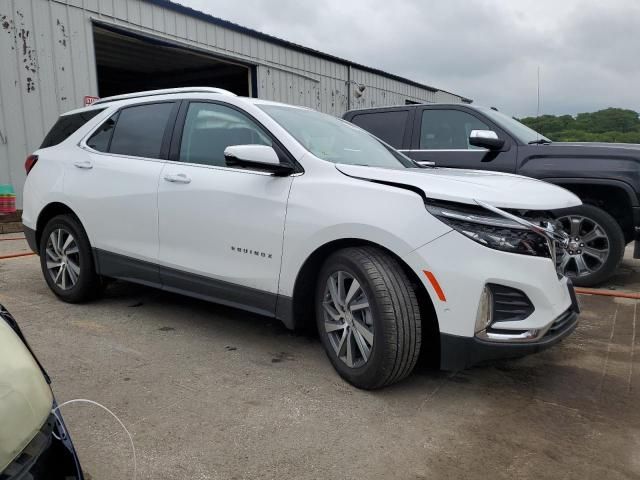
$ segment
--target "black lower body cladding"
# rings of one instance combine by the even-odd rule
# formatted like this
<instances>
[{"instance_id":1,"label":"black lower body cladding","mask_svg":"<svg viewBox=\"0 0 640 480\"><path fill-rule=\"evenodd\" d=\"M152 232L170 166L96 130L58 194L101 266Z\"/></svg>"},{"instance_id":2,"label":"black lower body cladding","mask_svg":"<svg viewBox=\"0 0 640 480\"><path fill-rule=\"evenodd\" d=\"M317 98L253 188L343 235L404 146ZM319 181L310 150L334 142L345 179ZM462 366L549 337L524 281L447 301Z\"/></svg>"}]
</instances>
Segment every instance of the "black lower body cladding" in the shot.
<instances>
[{"instance_id":1,"label":"black lower body cladding","mask_svg":"<svg viewBox=\"0 0 640 480\"><path fill-rule=\"evenodd\" d=\"M525 343L505 342L493 342L480 339L476 337L467 337L445 334L440 334L441 350L440 368L444 370L457 371L490 361L504 359L517 358L542 351L556 344L571 334L578 324L578 313L573 307L555 320L554 326L541 338L535 341Z\"/></svg>"},{"instance_id":2,"label":"black lower body cladding","mask_svg":"<svg viewBox=\"0 0 640 480\"><path fill-rule=\"evenodd\" d=\"M29 247L33 252L38 253L39 251L36 238L36 231L30 228L23 225L23 229L25 236L25 238Z\"/></svg>"}]
</instances>

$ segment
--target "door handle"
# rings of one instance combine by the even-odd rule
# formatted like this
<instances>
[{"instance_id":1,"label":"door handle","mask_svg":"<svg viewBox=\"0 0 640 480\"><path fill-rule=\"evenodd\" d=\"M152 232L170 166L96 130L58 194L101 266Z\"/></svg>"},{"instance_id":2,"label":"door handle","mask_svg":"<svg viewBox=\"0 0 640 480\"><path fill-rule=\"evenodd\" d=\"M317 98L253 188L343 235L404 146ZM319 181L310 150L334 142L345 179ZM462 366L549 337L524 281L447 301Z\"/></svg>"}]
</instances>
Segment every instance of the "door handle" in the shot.
<instances>
[{"instance_id":1,"label":"door handle","mask_svg":"<svg viewBox=\"0 0 640 480\"><path fill-rule=\"evenodd\" d=\"M192 181L191 180L188 176L182 173L178 173L180 174L171 175L173 174L168 174L164 176L164 180L173 183L188 184Z\"/></svg>"},{"instance_id":2,"label":"door handle","mask_svg":"<svg viewBox=\"0 0 640 480\"><path fill-rule=\"evenodd\" d=\"M434 161L418 161L418 163L424 166L434 167L436 166L436 162Z\"/></svg>"},{"instance_id":3,"label":"door handle","mask_svg":"<svg viewBox=\"0 0 640 480\"><path fill-rule=\"evenodd\" d=\"M78 162L74 162L74 166L81 169L92 169L93 167L92 163L89 161L76 161Z\"/></svg>"}]
</instances>

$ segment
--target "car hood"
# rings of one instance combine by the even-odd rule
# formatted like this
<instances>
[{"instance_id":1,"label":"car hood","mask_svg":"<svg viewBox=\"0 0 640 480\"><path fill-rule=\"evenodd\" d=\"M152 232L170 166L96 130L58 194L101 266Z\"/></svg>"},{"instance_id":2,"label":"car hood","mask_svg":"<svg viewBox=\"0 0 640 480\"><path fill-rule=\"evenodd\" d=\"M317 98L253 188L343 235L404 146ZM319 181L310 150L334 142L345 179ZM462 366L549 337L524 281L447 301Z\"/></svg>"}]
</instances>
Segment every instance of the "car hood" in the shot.
<instances>
[{"instance_id":1,"label":"car hood","mask_svg":"<svg viewBox=\"0 0 640 480\"><path fill-rule=\"evenodd\" d=\"M640 154L640 144L620 143L591 142L553 142L549 145L560 148L567 147L580 147L599 148L608 149L613 151L618 150L634 150Z\"/></svg>"},{"instance_id":2,"label":"car hood","mask_svg":"<svg viewBox=\"0 0 640 480\"><path fill-rule=\"evenodd\" d=\"M591 142L552 142L551 144L537 145L532 145L526 150L530 154L543 157L554 156L560 156L563 158L579 158L584 157L588 158L609 159L632 159L637 162L640 161L640 144L611 143Z\"/></svg>"},{"instance_id":3,"label":"car hood","mask_svg":"<svg viewBox=\"0 0 640 480\"><path fill-rule=\"evenodd\" d=\"M550 210L581 205L580 199L569 191L555 185L526 177L505 173L458 169L440 168L429 168L391 169L351 165L339 164L335 167L342 173L351 177L418 188L429 198L471 204L475 204L474 200L479 200L500 208L524 210Z\"/></svg>"}]
</instances>

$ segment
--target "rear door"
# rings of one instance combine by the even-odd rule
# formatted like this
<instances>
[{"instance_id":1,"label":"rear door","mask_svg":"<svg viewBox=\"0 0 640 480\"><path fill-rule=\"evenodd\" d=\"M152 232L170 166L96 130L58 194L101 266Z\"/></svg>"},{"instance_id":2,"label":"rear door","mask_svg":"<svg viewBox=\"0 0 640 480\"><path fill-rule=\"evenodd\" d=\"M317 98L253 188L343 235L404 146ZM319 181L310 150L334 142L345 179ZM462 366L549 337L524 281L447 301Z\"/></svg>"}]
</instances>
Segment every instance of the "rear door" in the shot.
<instances>
[{"instance_id":1,"label":"rear door","mask_svg":"<svg viewBox=\"0 0 640 480\"><path fill-rule=\"evenodd\" d=\"M515 173L517 153L517 146L505 132L480 114L472 110L462 107L433 105L416 108L410 148L401 151L415 160L422 163L442 167L477 169L483 169ZM469 145L469 136L472 130L491 130L496 132L500 138L505 140L505 146L500 151L491 151Z\"/></svg>"},{"instance_id":2,"label":"rear door","mask_svg":"<svg viewBox=\"0 0 640 480\"><path fill-rule=\"evenodd\" d=\"M403 108L396 108L370 111L368 110L350 112L347 119L356 125L368 131L385 142L397 149L401 149L410 144L413 125L413 109Z\"/></svg>"},{"instance_id":3,"label":"rear door","mask_svg":"<svg viewBox=\"0 0 640 480\"><path fill-rule=\"evenodd\" d=\"M227 167L223 153L226 146L252 144L273 146L282 161L284 150L267 131L245 112L233 106L219 102L193 101L184 102L173 137L170 160L162 170L159 187L159 221L161 278L165 289L187 293L234 306L240 306L264 314L274 314L278 284L287 201L293 177L276 176L258 169Z\"/></svg>"},{"instance_id":4,"label":"rear door","mask_svg":"<svg viewBox=\"0 0 640 480\"><path fill-rule=\"evenodd\" d=\"M94 247L98 249L99 268L102 274L120 277L140 276L152 283L158 283L157 268L146 264L158 262L158 223L157 194L159 177L167 155L169 138L178 107L177 102L156 102L125 107L113 115L88 137L67 170L64 188L73 208L78 214Z\"/></svg>"}]
</instances>

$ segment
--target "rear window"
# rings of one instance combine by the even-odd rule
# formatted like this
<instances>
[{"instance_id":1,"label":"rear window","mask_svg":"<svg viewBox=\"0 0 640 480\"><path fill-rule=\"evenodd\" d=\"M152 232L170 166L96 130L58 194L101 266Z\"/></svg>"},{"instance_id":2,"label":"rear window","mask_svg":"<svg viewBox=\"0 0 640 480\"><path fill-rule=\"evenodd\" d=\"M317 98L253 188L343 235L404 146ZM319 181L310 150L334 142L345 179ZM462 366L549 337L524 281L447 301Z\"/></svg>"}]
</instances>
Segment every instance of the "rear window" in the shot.
<instances>
[{"instance_id":1,"label":"rear window","mask_svg":"<svg viewBox=\"0 0 640 480\"><path fill-rule=\"evenodd\" d=\"M400 149L404 146L402 144L408 113L408 110L394 111L371 113L356 114L351 121L358 126L366 130L395 148Z\"/></svg>"},{"instance_id":2,"label":"rear window","mask_svg":"<svg viewBox=\"0 0 640 480\"><path fill-rule=\"evenodd\" d=\"M92 110L86 111L74 114L66 115L61 116L46 136L40 147L41 148L45 148L57 145L65 140L98 114L105 109L94 109Z\"/></svg>"},{"instance_id":3,"label":"rear window","mask_svg":"<svg viewBox=\"0 0 640 480\"><path fill-rule=\"evenodd\" d=\"M160 158L161 148L165 130L175 103L158 103L129 107L120 111L111 139L109 147L109 153L149 158Z\"/></svg>"}]
</instances>

